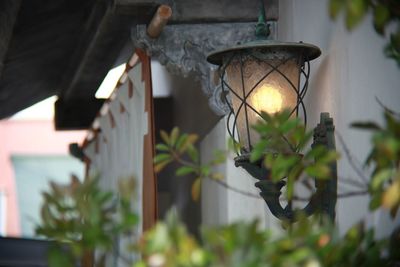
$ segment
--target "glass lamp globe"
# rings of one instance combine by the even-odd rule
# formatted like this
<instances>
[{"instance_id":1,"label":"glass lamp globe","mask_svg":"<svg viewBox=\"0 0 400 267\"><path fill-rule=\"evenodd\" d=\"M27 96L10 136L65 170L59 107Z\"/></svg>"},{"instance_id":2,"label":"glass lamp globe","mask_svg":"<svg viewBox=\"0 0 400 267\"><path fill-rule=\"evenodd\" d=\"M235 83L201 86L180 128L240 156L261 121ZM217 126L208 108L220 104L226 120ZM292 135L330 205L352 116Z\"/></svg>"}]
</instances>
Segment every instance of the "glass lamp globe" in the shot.
<instances>
[{"instance_id":1,"label":"glass lamp globe","mask_svg":"<svg viewBox=\"0 0 400 267\"><path fill-rule=\"evenodd\" d=\"M287 43L265 40L252 42L215 52L209 55L207 59L210 63L218 65L221 78L221 85L224 91L229 91L228 105L230 105L233 122L228 129L231 136L239 142L243 153L249 153L254 145L259 139L258 135L252 128L261 117L262 111L272 115L285 109L290 110L292 115L297 116L302 111L306 120L305 108L303 102L303 98L307 89L309 73L309 61L318 57L321 53L320 49L314 45L303 43ZM304 81L300 80L303 75Z\"/></svg>"}]
</instances>

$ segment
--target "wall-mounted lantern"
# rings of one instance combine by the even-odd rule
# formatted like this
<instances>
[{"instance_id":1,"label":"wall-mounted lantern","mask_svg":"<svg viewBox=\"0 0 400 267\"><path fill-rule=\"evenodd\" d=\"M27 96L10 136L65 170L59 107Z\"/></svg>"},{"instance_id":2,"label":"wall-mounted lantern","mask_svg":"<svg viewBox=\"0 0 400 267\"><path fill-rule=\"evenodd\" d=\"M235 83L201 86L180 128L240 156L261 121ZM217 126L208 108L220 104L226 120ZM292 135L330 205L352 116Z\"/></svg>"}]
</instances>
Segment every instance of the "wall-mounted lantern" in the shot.
<instances>
[{"instance_id":1,"label":"wall-mounted lantern","mask_svg":"<svg viewBox=\"0 0 400 267\"><path fill-rule=\"evenodd\" d=\"M293 117L303 114L304 122L308 122L303 99L307 91L310 68L310 61L320 56L321 52L319 48L313 45L300 42L292 43L267 40L269 32L265 17L264 5L262 5L259 21L256 27L256 40L211 53L207 58L208 62L219 66L219 71L223 90L230 93L226 99L230 106L231 112L228 118L228 130L231 137L241 145L241 153L235 160L235 164L244 168L254 177L261 180L255 185L261 189L261 193L272 213L280 219L294 219L294 214L290 205L283 208L280 203L279 198L284 182L274 183L265 179L268 172L260 163L250 163L249 156L252 148L259 140L258 134L251 126L261 119L261 112L272 114L289 108ZM329 215L333 219L335 215L336 194L337 182L335 178L324 184L316 183L317 191L303 211L309 215L317 210L321 210ZM321 113L321 122L314 131L314 144L322 144L331 149L335 149L332 120L327 113ZM336 162L331 166L333 174L336 174Z\"/></svg>"}]
</instances>

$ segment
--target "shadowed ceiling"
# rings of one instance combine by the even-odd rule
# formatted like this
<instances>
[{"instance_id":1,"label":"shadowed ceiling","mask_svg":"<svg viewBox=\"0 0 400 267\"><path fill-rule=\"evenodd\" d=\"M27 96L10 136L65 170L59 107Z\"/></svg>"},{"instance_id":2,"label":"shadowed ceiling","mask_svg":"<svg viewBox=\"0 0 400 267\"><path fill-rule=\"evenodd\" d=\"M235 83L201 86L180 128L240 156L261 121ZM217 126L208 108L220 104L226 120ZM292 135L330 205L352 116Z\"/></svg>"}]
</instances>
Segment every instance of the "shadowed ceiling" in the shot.
<instances>
[{"instance_id":1,"label":"shadowed ceiling","mask_svg":"<svg viewBox=\"0 0 400 267\"><path fill-rule=\"evenodd\" d=\"M124 46L129 43L131 27L137 24L148 24L158 5L163 3L168 4L173 8L173 16L170 23L199 23L237 21L253 21L257 15L259 1L229 0L216 1L212 0L196 1L192 0L53 0L0 0L0 119L6 118L27 107L52 95L58 95L67 107L64 112L72 110L85 119L74 128L85 128L101 103L94 99L94 94L108 71L114 65ZM276 20L278 11L278 0L266 0L268 17Z\"/></svg>"}]
</instances>

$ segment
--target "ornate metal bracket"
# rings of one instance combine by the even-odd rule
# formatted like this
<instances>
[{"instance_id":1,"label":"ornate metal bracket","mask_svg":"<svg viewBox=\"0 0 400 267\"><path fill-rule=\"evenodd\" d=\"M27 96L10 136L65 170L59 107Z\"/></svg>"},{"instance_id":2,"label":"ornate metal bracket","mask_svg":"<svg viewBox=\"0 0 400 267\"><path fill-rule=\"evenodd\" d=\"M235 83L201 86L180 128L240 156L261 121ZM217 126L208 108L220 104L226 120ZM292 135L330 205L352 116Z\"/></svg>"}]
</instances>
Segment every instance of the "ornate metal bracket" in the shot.
<instances>
[{"instance_id":1,"label":"ornate metal bracket","mask_svg":"<svg viewBox=\"0 0 400 267\"><path fill-rule=\"evenodd\" d=\"M207 62L206 57L211 52L226 47L226 46L254 40L255 23L217 23L213 24L189 24L167 25L161 34L157 39L153 39L147 36L146 31L146 25L138 25L132 29L131 38L135 47L143 49L154 59L159 60L161 64L165 65L170 73L186 76L193 72L197 80L201 82L203 92L209 99L209 104L212 110L218 115L225 115L230 111L228 106L226 105L219 79L217 79L215 74L217 67L213 66ZM276 35L276 22L268 22L270 33L269 39L275 39Z\"/></svg>"},{"instance_id":2,"label":"ornate metal bracket","mask_svg":"<svg viewBox=\"0 0 400 267\"><path fill-rule=\"evenodd\" d=\"M269 170L263 167L261 162L255 163L250 163L248 154L235 158L235 165L242 167L255 178L260 180L254 185L260 189L260 195L262 196L271 212L274 216L282 220L295 221L295 212L289 204L282 208L279 198L281 194L281 190L285 184L284 180L275 183L264 178L268 176ZM335 160L330 166L332 177L328 181L323 181L315 179L316 192L311 197L309 202L301 211L308 216L318 211L329 216L333 222L335 215L335 209L337 197L337 164ZM320 118L320 122L314 130L314 138L312 146L321 145L325 146L330 150L336 150L335 143L333 119L329 117L329 113L321 113Z\"/></svg>"}]
</instances>

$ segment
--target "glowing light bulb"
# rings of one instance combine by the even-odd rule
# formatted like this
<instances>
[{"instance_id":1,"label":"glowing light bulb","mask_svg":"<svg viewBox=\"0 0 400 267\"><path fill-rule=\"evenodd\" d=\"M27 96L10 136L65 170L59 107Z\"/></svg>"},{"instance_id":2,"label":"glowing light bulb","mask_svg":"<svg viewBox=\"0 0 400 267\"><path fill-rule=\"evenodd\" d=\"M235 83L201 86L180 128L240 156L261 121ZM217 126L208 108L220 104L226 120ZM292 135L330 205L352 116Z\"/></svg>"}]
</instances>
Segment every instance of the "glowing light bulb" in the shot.
<instances>
[{"instance_id":1,"label":"glowing light bulb","mask_svg":"<svg viewBox=\"0 0 400 267\"><path fill-rule=\"evenodd\" d=\"M280 111L282 108L283 101L282 96L278 89L275 88L269 84L264 84L261 88L257 89L256 89L254 93L252 93L251 98L252 106L259 112L263 111L269 114L273 114Z\"/></svg>"}]
</instances>

